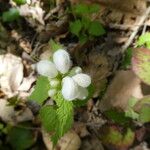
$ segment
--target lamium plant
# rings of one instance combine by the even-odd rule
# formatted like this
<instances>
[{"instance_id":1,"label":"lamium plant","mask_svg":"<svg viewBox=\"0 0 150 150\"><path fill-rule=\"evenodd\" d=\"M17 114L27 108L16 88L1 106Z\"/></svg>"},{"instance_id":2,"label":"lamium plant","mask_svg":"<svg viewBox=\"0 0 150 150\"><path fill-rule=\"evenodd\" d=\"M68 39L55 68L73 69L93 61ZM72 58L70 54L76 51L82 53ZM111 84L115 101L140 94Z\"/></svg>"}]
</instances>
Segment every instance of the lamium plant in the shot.
<instances>
[{"instance_id":1,"label":"lamium plant","mask_svg":"<svg viewBox=\"0 0 150 150\"><path fill-rule=\"evenodd\" d=\"M88 75L82 72L82 69L78 66L74 67L69 54L66 50L62 49L58 49L58 50L54 52L52 58L49 60L42 60L37 63L36 66L37 73L40 75L37 80L36 86L35 86L34 90L29 98L31 100L33 100L37 102L41 107L39 114L41 121L42 125L46 131L50 132L52 136L51 135L51 139L54 145L56 145L58 140L71 128L73 121L73 110L75 106L79 106L85 104L91 95L91 77ZM46 101L49 96L54 101L54 105L44 105L45 99Z\"/></svg>"}]
</instances>

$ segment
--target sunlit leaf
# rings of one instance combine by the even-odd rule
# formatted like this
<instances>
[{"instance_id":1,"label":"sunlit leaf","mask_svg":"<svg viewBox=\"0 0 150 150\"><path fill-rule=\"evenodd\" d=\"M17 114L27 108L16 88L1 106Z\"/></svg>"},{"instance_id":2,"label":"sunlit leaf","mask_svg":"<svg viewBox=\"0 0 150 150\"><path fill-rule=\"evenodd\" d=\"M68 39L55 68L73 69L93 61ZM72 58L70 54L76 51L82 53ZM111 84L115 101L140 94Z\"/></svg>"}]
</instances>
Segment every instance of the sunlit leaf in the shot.
<instances>
[{"instance_id":1,"label":"sunlit leaf","mask_svg":"<svg viewBox=\"0 0 150 150\"><path fill-rule=\"evenodd\" d=\"M133 53L132 62L132 68L136 75L144 82L150 85L150 50L145 48L136 48L138 49L134 49Z\"/></svg>"}]
</instances>

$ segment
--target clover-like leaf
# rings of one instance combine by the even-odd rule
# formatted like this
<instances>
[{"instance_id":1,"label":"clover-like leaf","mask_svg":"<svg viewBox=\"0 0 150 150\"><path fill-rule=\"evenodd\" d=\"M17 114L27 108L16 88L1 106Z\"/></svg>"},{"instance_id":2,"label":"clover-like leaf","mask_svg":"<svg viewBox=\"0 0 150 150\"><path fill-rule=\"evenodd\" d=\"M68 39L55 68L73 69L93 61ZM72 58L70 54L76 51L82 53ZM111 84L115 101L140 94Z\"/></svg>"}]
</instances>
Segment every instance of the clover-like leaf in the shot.
<instances>
[{"instance_id":1,"label":"clover-like leaf","mask_svg":"<svg viewBox=\"0 0 150 150\"><path fill-rule=\"evenodd\" d=\"M138 48L133 50L132 64L132 68L135 73L141 80L147 84L149 84L150 86L150 50L145 48Z\"/></svg>"}]
</instances>

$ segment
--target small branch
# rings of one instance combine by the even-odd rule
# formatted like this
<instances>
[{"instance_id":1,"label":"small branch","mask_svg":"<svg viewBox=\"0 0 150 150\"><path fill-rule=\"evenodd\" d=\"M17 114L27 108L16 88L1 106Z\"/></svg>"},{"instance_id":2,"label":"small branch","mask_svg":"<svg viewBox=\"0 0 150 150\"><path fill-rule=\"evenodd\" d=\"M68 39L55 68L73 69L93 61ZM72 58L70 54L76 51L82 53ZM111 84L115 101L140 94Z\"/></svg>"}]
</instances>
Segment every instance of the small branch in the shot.
<instances>
[{"instance_id":1,"label":"small branch","mask_svg":"<svg viewBox=\"0 0 150 150\"><path fill-rule=\"evenodd\" d=\"M150 8L149 6L142 17L141 15L141 18L138 23L137 26L136 25L132 33L127 41L122 47L121 52L123 53L130 45L133 41L138 32L140 28L144 23L150 13Z\"/></svg>"}]
</instances>

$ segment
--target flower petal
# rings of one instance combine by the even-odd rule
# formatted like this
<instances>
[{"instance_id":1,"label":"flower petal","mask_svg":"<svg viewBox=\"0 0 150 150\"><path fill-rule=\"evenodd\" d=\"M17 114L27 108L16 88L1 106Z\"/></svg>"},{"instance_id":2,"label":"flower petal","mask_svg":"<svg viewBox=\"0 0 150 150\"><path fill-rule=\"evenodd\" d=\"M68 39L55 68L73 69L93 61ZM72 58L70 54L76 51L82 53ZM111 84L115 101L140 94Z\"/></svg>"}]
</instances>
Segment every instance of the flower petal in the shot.
<instances>
[{"instance_id":1,"label":"flower petal","mask_svg":"<svg viewBox=\"0 0 150 150\"><path fill-rule=\"evenodd\" d=\"M57 93L56 89L51 89L48 91L48 95L51 97L53 96Z\"/></svg>"},{"instance_id":2,"label":"flower petal","mask_svg":"<svg viewBox=\"0 0 150 150\"><path fill-rule=\"evenodd\" d=\"M62 49L60 49L56 51L53 55L53 60L55 64L57 69L63 74L67 73L69 70L72 64L72 63L70 59L69 53L66 51Z\"/></svg>"},{"instance_id":3,"label":"flower petal","mask_svg":"<svg viewBox=\"0 0 150 150\"><path fill-rule=\"evenodd\" d=\"M57 76L58 72L55 66L51 61L46 60L42 60L38 62L36 66L37 71L40 75L47 76L50 78L53 78Z\"/></svg>"},{"instance_id":4,"label":"flower petal","mask_svg":"<svg viewBox=\"0 0 150 150\"><path fill-rule=\"evenodd\" d=\"M91 77L89 75L81 73L80 73L76 75L75 75L72 77L75 82L80 86L86 88L84 87L88 87L91 83Z\"/></svg>"},{"instance_id":5,"label":"flower petal","mask_svg":"<svg viewBox=\"0 0 150 150\"><path fill-rule=\"evenodd\" d=\"M79 93L77 98L81 100L85 100L88 96L88 90L85 88L79 86Z\"/></svg>"},{"instance_id":6,"label":"flower petal","mask_svg":"<svg viewBox=\"0 0 150 150\"><path fill-rule=\"evenodd\" d=\"M69 101L73 100L77 98L78 94L79 90L78 92L78 86L76 82L74 82L74 80L70 77L65 77L63 80L62 93L63 97L67 100Z\"/></svg>"}]
</instances>

